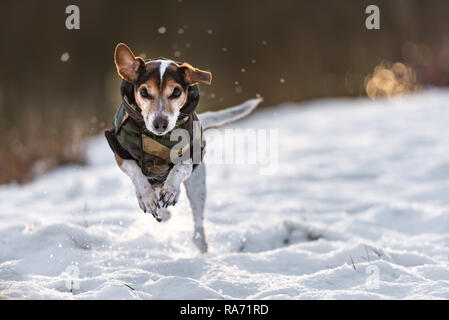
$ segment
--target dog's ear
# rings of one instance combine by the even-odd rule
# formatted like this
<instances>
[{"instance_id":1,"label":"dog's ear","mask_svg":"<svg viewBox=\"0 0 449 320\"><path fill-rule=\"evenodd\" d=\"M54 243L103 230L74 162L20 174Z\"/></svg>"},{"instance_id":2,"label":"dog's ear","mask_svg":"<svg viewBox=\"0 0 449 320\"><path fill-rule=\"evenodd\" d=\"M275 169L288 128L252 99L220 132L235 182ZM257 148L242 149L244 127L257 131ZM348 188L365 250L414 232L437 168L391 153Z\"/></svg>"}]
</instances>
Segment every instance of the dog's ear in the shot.
<instances>
[{"instance_id":1,"label":"dog's ear","mask_svg":"<svg viewBox=\"0 0 449 320\"><path fill-rule=\"evenodd\" d=\"M193 67L189 64L188 63L184 63L178 67L180 68L180 69L183 74L185 82L189 85L195 84L198 83L202 83L210 85L212 80L212 74L209 72L198 69Z\"/></svg>"},{"instance_id":2,"label":"dog's ear","mask_svg":"<svg viewBox=\"0 0 449 320\"><path fill-rule=\"evenodd\" d=\"M133 53L128 46L120 42L115 49L114 58L118 73L121 77L129 82L137 82L139 74L139 70L145 63L143 59L139 57L135 57Z\"/></svg>"}]
</instances>

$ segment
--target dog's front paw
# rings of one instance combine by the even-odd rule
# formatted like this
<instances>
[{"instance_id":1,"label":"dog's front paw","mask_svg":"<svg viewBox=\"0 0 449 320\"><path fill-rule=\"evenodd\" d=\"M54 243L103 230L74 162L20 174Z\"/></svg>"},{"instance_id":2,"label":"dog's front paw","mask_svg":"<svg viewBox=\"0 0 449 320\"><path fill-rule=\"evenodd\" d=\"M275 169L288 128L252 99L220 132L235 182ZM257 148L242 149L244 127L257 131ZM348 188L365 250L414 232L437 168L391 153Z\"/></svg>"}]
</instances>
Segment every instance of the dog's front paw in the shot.
<instances>
[{"instance_id":1,"label":"dog's front paw","mask_svg":"<svg viewBox=\"0 0 449 320\"><path fill-rule=\"evenodd\" d=\"M168 206L172 205L174 206L177 202L179 198L180 192L180 187L174 185L170 183L165 183L160 192L159 201L160 201L163 208L167 208Z\"/></svg>"},{"instance_id":2,"label":"dog's front paw","mask_svg":"<svg viewBox=\"0 0 449 320\"><path fill-rule=\"evenodd\" d=\"M136 194L139 204L140 208L146 213L147 212L151 213L158 220L158 216L157 211L160 206L158 200L157 195L151 187L150 185L144 187L139 190L136 190Z\"/></svg>"}]
</instances>

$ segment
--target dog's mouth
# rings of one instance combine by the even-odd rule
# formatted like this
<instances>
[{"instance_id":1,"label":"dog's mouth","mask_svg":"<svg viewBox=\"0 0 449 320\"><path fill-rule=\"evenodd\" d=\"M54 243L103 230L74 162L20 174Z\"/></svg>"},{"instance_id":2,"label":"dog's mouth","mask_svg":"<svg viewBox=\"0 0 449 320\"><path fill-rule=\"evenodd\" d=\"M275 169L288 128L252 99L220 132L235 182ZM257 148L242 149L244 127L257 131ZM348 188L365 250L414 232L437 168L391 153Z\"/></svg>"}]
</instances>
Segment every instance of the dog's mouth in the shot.
<instances>
[{"instance_id":1,"label":"dog's mouth","mask_svg":"<svg viewBox=\"0 0 449 320\"><path fill-rule=\"evenodd\" d=\"M167 134L168 132L169 134L169 130L159 131L158 131L154 129L149 131L158 136L163 136Z\"/></svg>"}]
</instances>

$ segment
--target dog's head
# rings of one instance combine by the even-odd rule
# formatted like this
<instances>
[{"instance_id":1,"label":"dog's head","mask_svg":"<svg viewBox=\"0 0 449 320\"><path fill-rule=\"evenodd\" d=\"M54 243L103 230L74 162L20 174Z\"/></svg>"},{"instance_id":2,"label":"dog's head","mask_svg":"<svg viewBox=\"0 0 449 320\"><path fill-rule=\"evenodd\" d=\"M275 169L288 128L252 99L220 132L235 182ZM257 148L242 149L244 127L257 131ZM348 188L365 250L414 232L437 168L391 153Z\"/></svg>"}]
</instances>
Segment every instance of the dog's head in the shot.
<instances>
[{"instance_id":1,"label":"dog's head","mask_svg":"<svg viewBox=\"0 0 449 320\"><path fill-rule=\"evenodd\" d=\"M187 90L189 86L198 83L210 84L212 77L210 72L200 70L186 63L180 65L170 60L153 60L146 63L142 58L136 57L125 44L119 43L115 50L115 62L118 72L121 77L134 85L134 94L135 100L142 111L142 115L146 125L147 129L157 135L163 135L171 131L175 127L179 114L180 110L186 102L187 98Z\"/></svg>"}]
</instances>

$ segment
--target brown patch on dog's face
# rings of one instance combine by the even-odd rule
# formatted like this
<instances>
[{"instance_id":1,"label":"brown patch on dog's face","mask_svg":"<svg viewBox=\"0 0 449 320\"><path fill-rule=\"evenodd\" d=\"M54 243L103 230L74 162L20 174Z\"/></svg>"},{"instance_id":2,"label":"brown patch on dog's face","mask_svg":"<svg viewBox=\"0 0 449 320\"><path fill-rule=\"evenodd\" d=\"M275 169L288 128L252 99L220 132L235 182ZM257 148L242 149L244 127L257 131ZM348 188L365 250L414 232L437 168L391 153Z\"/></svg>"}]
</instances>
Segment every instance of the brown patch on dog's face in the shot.
<instances>
[{"instance_id":1,"label":"brown patch on dog's face","mask_svg":"<svg viewBox=\"0 0 449 320\"><path fill-rule=\"evenodd\" d=\"M164 85L162 89L162 98L164 103L164 107L168 114L174 114L182 108L186 102L187 98L186 88L185 88L179 83L169 75L167 75L164 82Z\"/></svg>"},{"instance_id":2,"label":"brown patch on dog's face","mask_svg":"<svg viewBox=\"0 0 449 320\"><path fill-rule=\"evenodd\" d=\"M150 79L145 82L139 86L135 92L135 99L142 112L143 117L147 117L151 113L155 112L160 104L159 97L159 91L157 83L154 79Z\"/></svg>"}]
</instances>

